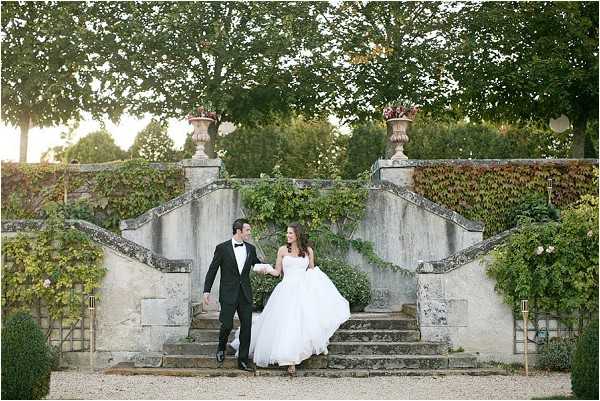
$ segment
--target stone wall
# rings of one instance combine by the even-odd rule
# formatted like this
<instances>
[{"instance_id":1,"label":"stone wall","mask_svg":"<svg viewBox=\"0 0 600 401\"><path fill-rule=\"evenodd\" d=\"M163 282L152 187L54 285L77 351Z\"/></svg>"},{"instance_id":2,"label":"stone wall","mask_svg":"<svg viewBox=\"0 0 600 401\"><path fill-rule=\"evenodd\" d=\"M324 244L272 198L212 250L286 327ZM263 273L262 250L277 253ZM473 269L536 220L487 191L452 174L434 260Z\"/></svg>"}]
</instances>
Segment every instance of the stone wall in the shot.
<instances>
[{"instance_id":1,"label":"stone wall","mask_svg":"<svg viewBox=\"0 0 600 401\"><path fill-rule=\"evenodd\" d=\"M514 320L511 308L503 302L502 298L494 289L495 281L486 275L486 265L491 257L490 252L506 238L513 231L506 231L470 247L456 254L442 260L420 263L417 272L417 314L423 341L446 341L454 348L462 347L466 352L479 353L480 360L490 360L508 362L522 362L523 356L514 353Z\"/></svg>"},{"instance_id":2,"label":"stone wall","mask_svg":"<svg viewBox=\"0 0 600 401\"><path fill-rule=\"evenodd\" d=\"M190 285L191 260L169 260L135 243L85 221L72 220L68 224L87 233L97 243L102 246L104 253L103 265L107 268L107 273L95 295L99 297L96 306L96 368L105 367L123 361L134 361L141 366L151 366L159 363L163 343L168 340L176 340L187 336L191 320ZM3 220L2 225L2 239L14 236L18 232L34 232L40 229L42 222L33 220ZM89 364L89 357L87 352L80 355L67 355L65 359L77 364Z\"/></svg>"},{"instance_id":3,"label":"stone wall","mask_svg":"<svg viewBox=\"0 0 600 401\"><path fill-rule=\"evenodd\" d=\"M371 187L365 217L354 236L373 242L376 253L385 260L404 267L410 271L410 275L381 270L368 264L361 255L354 253L349 254L350 262L369 274L374 292L374 301L369 310L400 310L403 303L412 303L416 301L414 272L419 260L443 258L481 240L483 227L480 223L473 222L414 193L389 183L382 182ZM224 180L217 180L174 199L134 219L126 220L121 223L122 235L166 257L192 259L192 302L200 302L206 272L212 259L215 246L231 237L231 223L242 214L240 194ZM333 185L332 181L312 180L293 180L297 186L316 186L325 190ZM213 302L208 309L218 309L218 277L213 287ZM238 180L242 184L250 184L255 180Z\"/></svg>"}]
</instances>

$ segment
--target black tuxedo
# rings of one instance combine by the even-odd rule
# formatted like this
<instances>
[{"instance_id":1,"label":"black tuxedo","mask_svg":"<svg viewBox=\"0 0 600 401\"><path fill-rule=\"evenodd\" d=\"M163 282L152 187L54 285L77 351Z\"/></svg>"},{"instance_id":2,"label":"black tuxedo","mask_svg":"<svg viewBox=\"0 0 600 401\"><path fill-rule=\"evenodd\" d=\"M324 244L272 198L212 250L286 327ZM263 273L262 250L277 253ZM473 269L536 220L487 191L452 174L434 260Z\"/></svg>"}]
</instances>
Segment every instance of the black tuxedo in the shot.
<instances>
[{"instance_id":1,"label":"black tuxedo","mask_svg":"<svg viewBox=\"0 0 600 401\"><path fill-rule=\"evenodd\" d=\"M246 259L240 275L232 242L229 240L216 246L213 259L210 265L205 279L204 292L209 293L214 282L218 269L221 268L221 275L219 289L219 300L221 307L219 318L221 324L218 351L224 351L230 333L233 327L233 317L236 310L240 321L240 343L238 360L247 363L250 343L252 316L252 293L249 276L251 266L261 262L256 255L256 247L244 241L246 252Z\"/></svg>"}]
</instances>

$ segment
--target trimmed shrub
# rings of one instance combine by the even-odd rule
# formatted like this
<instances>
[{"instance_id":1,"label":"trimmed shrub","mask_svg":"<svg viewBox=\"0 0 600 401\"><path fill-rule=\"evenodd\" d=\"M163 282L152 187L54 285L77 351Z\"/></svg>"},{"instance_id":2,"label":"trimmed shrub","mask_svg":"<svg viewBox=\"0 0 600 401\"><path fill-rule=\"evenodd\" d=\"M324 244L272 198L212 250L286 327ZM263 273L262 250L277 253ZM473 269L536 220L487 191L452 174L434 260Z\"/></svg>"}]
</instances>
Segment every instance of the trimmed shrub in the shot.
<instances>
[{"instance_id":1,"label":"trimmed shrub","mask_svg":"<svg viewBox=\"0 0 600 401\"><path fill-rule=\"evenodd\" d=\"M2 362L1 372L2 382L2 399L42 399L49 393L51 366L50 352L46 343L46 339L43 333L32 317L26 312L17 312L8 318L2 329L2 354L1 358Z\"/></svg>"},{"instance_id":2,"label":"trimmed shrub","mask_svg":"<svg viewBox=\"0 0 600 401\"><path fill-rule=\"evenodd\" d=\"M529 193L520 198L520 199L515 207L509 212L510 214L511 226L516 226L521 220L538 222L559 221L559 210L547 203L547 201L543 195L538 193Z\"/></svg>"},{"instance_id":3,"label":"trimmed shrub","mask_svg":"<svg viewBox=\"0 0 600 401\"><path fill-rule=\"evenodd\" d=\"M598 331L599 329L598 318L588 325L584 332L578 340L574 356L571 377L572 389L575 396L581 399L586 399L597 400L599 396L599 380L598 375L599 371L598 354Z\"/></svg>"},{"instance_id":4,"label":"trimmed shrub","mask_svg":"<svg viewBox=\"0 0 600 401\"><path fill-rule=\"evenodd\" d=\"M574 338L552 338L548 343L541 346L538 353L537 366L542 369L546 369L554 371L559 371L570 370L575 349L576 341Z\"/></svg>"}]
</instances>

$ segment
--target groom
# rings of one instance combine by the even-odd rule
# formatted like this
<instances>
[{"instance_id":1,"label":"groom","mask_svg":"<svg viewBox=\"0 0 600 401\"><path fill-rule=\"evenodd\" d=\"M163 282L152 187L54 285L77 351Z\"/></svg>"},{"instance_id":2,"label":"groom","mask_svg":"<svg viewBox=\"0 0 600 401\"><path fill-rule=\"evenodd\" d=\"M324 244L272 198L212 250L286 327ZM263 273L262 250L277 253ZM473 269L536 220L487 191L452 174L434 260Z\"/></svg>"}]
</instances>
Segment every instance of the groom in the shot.
<instances>
[{"instance_id":1,"label":"groom","mask_svg":"<svg viewBox=\"0 0 600 401\"><path fill-rule=\"evenodd\" d=\"M221 274L219 290L220 313L219 318L221 323L219 335L219 342L216 355L217 362L222 363L224 360L226 343L233 327L233 314L237 311L240 322L240 343L238 361L238 368L247 371L253 371L248 362L248 358L251 336L252 312L252 294L249 276L251 266L261 262L256 255L256 248L248 243L251 227L246 219L238 219L233 222L233 238L216 246L213 259L209 267L205 280L203 299L205 304L209 304L209 296L217 271L221 267Z\"/></svg>"}]
</instances>

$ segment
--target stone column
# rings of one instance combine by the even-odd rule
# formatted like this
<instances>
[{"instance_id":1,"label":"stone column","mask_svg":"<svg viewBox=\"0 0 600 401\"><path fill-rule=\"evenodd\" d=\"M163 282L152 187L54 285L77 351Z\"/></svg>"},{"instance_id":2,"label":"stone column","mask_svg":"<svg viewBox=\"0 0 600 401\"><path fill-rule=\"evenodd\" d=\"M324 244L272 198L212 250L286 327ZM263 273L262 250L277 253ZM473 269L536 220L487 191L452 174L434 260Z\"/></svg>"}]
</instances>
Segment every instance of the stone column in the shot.
<instances>
[{"instance_id":1,"label":"stone column","mask_svg":"<svg viewBox=\"0 0 600 401\"><path fill-rule=\"evenodd\" d=\"M382 181L388 181L396 185L407 188L411 191L414 185L413 178L415 163L416 162L407 160L386 160L380 159L375 162L371 169L371 178L373 182Z\"/></svg>"},{"instance_id":2,"label":"stone column","mask_svg":"<svg viewBox=\"0 0 600 401\"><path fill-rule=\"evenodd\" d=\"M222 159L189 159L183 160L179 163L184 169L186 181L185 186L185 191L189 191L199 187L203 186L212 181L219 179L223 165Z\"/></svg>"}]
</instances>

